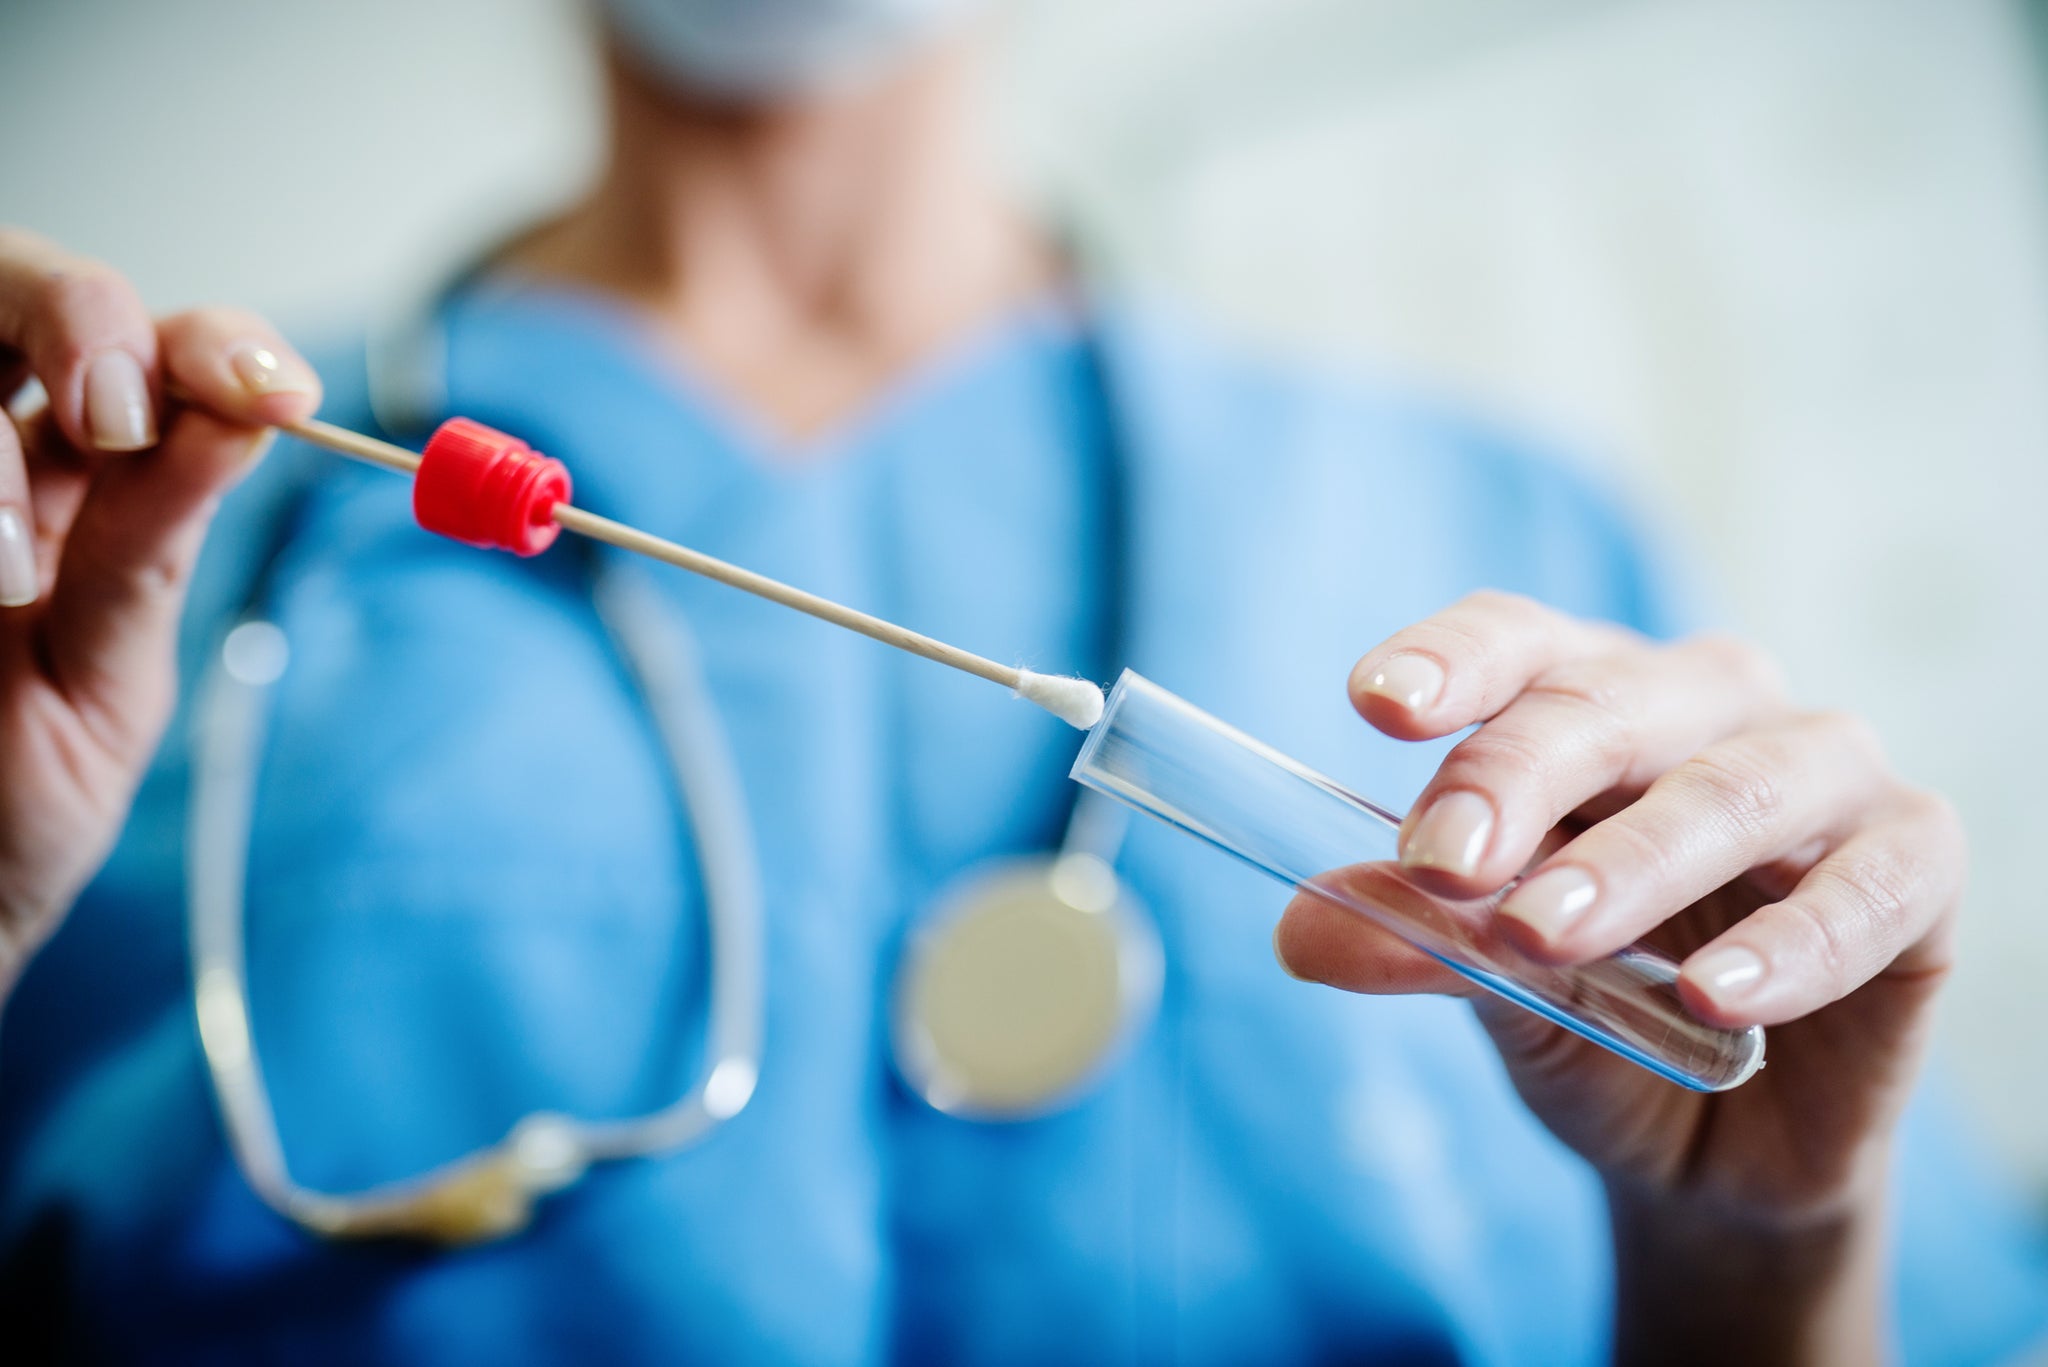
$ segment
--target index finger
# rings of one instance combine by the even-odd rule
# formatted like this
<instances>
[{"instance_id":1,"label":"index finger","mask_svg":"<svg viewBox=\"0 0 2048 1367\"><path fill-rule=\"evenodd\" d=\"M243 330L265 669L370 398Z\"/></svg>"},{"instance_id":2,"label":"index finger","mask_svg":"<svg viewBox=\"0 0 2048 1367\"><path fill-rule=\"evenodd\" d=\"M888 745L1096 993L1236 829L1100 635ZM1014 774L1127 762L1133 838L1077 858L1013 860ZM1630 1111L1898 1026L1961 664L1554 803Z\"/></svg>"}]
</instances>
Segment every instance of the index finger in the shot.
<instances>
[{"instance_id":1,"label":"index finger","mask_svg":"<svg viewBox=\"0 0 2048 1367\"><path fill-rule=\"evenodd\" d=\"M20 230L0 228L0 353L18 353L47 392L50 413L69 442L79 450L132 451L155 445L157 341L152 321L133 287L109 266L67 252L44 239Z\"/></svg>"},{"instance_id":2,"label":"index finger","mask_svg":"<svg viewBox=\"0 0 2048 1367\"><path fill-rule=\"evenodd\" d=\"M265 319L239 309L208 308L191 310L163 320L158 329L163 353L162 366L172 403L195 402L222 418L245 426L278 426L303 420L318 410L321 394L320 379Z\"/></svg>"},{"instance_id":3,"label":"index finger","mask_svg":"<svg viewBox=\"0 0 2048 1367\"><path fill-rule=\"evenodd\" d=\"M1531 681L1567 660L1643 642L1637 634L1612 624L1579 620L1521 595L1483 590L1416 624L1399 631L1361 658L1350 675L1349 690L1354 707L1376 728L1399 739L1419 740L1444 736L1496 715L1524 691Z\"/></svg>"}]
</instances>

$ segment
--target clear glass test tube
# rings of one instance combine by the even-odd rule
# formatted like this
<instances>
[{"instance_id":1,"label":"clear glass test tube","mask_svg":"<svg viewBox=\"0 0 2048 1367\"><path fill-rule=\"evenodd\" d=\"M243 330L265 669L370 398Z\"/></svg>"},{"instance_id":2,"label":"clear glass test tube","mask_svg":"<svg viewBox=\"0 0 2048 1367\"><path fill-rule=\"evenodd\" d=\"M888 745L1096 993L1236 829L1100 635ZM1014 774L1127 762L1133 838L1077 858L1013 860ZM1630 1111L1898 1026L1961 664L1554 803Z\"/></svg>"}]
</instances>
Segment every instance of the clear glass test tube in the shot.
<instances>
[{"instance_id":1,"label":"clear glass test tube","mask_svg":"<svg viewBox=\"0 0 2048 1367\"><path fill-rule=\"evenodd\" d=\"M1127 669L1109 695L1105 715L1089 735L1071 770L1071 778L1224 849L1291 886L1310 890L1382 926L1476 983L1682 1086L1702 1091L1722 1091L1746 1081L1763 1063L1763 1030L1724 1030L1702 1024L1685 1009L1675 989L1677 967L1666 955L1638 946L1584 966L1552 967L1528 959L1498 936L1493 912L1503 894L1462 903L1419 890L1399 870L1396 842L1401 820Z\"/></svg>"}]
</instances>

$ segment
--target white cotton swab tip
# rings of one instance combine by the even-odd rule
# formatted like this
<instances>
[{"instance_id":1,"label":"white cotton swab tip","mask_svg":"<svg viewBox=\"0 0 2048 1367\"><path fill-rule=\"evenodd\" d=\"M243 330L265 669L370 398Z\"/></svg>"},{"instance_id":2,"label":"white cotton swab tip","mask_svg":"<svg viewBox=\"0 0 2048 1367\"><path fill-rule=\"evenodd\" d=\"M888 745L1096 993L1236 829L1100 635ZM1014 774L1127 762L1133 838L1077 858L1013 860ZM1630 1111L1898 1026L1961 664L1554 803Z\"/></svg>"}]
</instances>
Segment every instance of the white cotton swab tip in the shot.
<instances>
[{"instance_id":1,"label":"white cotton swab tip","mask_svg":"<svg viewBox=\"0 0 2048 1367\"><path fill-rule=\"evenodd\" d=\"M1075 677L1048 675L1020 669L1014 691L1015 696L1034 703L1077 729L1088 731L1101 720L1105 706L1103 692L1094 682Z\"/></svg>"}]
</instances>

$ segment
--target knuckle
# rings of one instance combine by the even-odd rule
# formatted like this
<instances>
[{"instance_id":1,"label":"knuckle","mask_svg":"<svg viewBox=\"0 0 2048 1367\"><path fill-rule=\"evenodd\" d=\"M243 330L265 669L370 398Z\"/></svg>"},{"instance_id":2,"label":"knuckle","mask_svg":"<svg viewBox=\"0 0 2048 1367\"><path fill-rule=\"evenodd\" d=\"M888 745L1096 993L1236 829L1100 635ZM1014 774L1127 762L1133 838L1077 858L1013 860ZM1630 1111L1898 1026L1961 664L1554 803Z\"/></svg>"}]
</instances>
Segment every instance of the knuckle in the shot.
<instances>
[{"instance_id":1,"label":"knuckle","mask_svg":"<svg viewBox=\"0 0 2048 1367\"><path fill-rule=\"evenodd\" d=\"M1717 817L1731 825L1739 836L1752 841L1766 836L1777 826L1789 803L1781 776L1786 768L1781 749L1775 742L1757 737L1745 737L1711 746L1674 771L1675 780L1697 791Z\"/></svg>"},{"instance_id":2,"label":"knuckle","mask_svg":"<svg viewBox=\"0 0 2048 1367\"><path fill-rule=\"evenodd\" d=\"M13 224L0 223L0 261L20 265L48 258L53 251L53 244L40 235Z\"/></svg>"},{"instance_id":3,"label":"knuckle","mask_svg":"<svg viewBox=\"0 0 2048 1367\"><path fill-rule=\"evenodd\" d=\"M1626 623L1603 619L1580 619L1577 624L1594 639L1605 642L1609 650L1616 652L1630 652L1654 648L1658 643L1641 630Z\"/></svg>"},{"instance_id":4,"label":"knuckle","mask_svg":"<svg viewBox=\"0 0 2048 1367\"><path fill-rule=\"evenodd\" d=\"M1723 672L1757 695L1774 699L1784 698L1787 690L1782 668L1771 654L1747 639L1729 633L1709 632L1693 638L1691 644L1718 664Z\"/></svg>"},{"instance_id":5,"label":"knuckle","mask_svg":"<svg viewBox=\"0 0 2048 1367\"><path fill-rule=\"evenodd\" d=\"M1959 812L1947 797L1930 789L1908 788L1900 791L1890 819L1886 822L1866 859L1874 888L1894 891L1902 907L1914 899L1946 900L1959 897L1968 879L1968 837Z\"/></svg>"},{"instance_id":6,"label":"knuckle","mask_svg":"<svg viewBox=\"0 0 2048 1367\"><path fill-rule=\"evenodd\" d=\"M101 596L148 615L175 614L182 603L193 569L200 537L219 500L210 498L192 512L188 525L153 539L146 553L135 553L134 544L138 538L93 536L76 539L66 547L67 569L91 580Z\"/></svg>"},{"instance_id":7,"label":"knuckle","mask_svg":"<svg viewBox=\"0 0 2048 1367\"><path fill-rule=\"evenodd\" d=\"M1931 789L1909 788L1902 795L1901 804L1908 819L1918 825L1926 827L1935 839L1955 850L1962 850L1967 844L1967 832L1961 813L1952 800L1943 793Z\"/></svg>"},{"instance_id":8,"label":"knuckle","mask_svg":"<svg viewBox=\"0 0 2048 1367\"><path fill-rule=\"evenodd\" d=\"M1918 859L1889 854L1871 856L1860 862L1853 875L1861 907L1875 929L1890 930L1904 923L1907 918L1920 877L1914 866Z\"/></svg>"},{"instance_id":9,"label":"knuckle","mask_svg":"<svg viewBox=\"0 0 2048 1367\"><path fill-rule=\"evenodd\" d=\"M1535 598L1500 588L1478 588L1460 600L1456 616L1471 621L1487 634L1497 631L1530 632L1550 617L1550 611Z\"/></svg>"},{"instance_id":10,"label":"knuckle","mask_svg":"<svg viewBox=\"0 0 2048 1367\"><path fill-rule=\"evenodd\" d=\"M1808 715L1807 724L1841 751L1854 756L1872 768L1883 768L1887 763L1883 743L1872 725L1860 715L1841 710L1826 710Z\"/></svg>"},{"instance_id":11,"label":"knuckle","mask_svg":"<svg viewBox=\"0 0 2048 1367\"><path fill-rule=\"evenodd\" d=\"M195 340L202 336L207 324L208 311L201 308L189 308L165 316L158 320L158 331L165 344L167 355L175 357L188 352Z\"/></svg>"},{"instance_id":12,"label":"knuckle","mask_svg":"<svg viewBox=\"0 0 2048 1367\"><path fill-rule=\"evenodd\" d=\"M1828 982L1838 983L1853 975L1855 965L1849 942L1848 929L1834 909L1838 898L1826 894L1837 891L1826 886L1829 881L1839 879L1839 873L1817 871L1810 883L1811 891L1822 895L1802 898L1783 904L1795 919L1804 952L1816 963Z\"/></svg>"},{"instance_id":13,"label":"knuckle","mask_svg":"<svg viewBox=\"0 0 2048 1367\"><path fill-rule=\"evenodd\" d=\"M1626 673L1613 659L1602 658L1591 660L1573 660L1558 665L1545 672L1531 690L1592 712L1608 714L1631 708L1637 693Z\"/></svg>"},{"instance_id":14,"label":"knuckle","mask_svg":"<svg viewBox=\"0 0 2048 1367\"><path fill-rule=\"evenodd\" d=\"M117 307L127 301L126 284L110 269L93 262L79 262L51 270L43 275L36 291L38 303L46 314L58 317L68 317Z\"/></svg>"},{"instance_id":15,"label":"knuckle","mask_svg":"<svg viewBox=\"0 0 2048 1367\"><path fill-rule=\"evenodd\" d=\"M1529 691L1564 711L1563 727L1569 734L1572 751L1583 769L1615 779L1627 771L1634 760L1642 717L1641 691L1622 672L1610 667L1574 665L1552 672Z\"/></svg>"},{"instance_id":16,"label":"knuckle","mask_svg":"<svg viewBox=\"0 0 2048 1367\"><path fill-rule=\"evenodd\" d=\"M1579 740L1587 766L1610 782L1622 779L1634 766L1638 750L1635 725L1624 713L1616 709L1595 707L1587 709L1587 724Z\"/></svg>"},{"instance_id":17,"label":"knuckle","mask_svg":"<svg viewBox=\"0 0 2048 1367\"><path fill-rule=\"evenodd\" d=\"M226 342L252 336L272 340L273 334L268 322L252 311L238 306L213 304L196 307L186 310L167 321L167 326L174 324L180 329L208 340Z\"/></svg>"},{"instance_id":18,"label":"knuckle","mask_svg":"<svg viewBox=\"0 0 2048 1367\"><path fill-rule=\"evenodd\" d=\"M1796 903L1825 937L1831 968L1844 974L1878 966L1874 961L1891 958L1904 927L1909 923L1919 877L1908 860L1892 855L1868 855L1851 863L1825 864L1813 871L1805 891L1811 894Z\"/></svg>"},{"instance_id":19,"label":"knuckle","mask_svg":"<svg viewBox=\"0 0 2048 1367\"><path fill-rule=\"evenodd\" d=\"M1471 786L1486 788L1498 787L1502 779L1541 772L1549 757L1548 748L1524 730L1490 723L1481 727L1452 750L1438 770L1442 778L1462 780Z\"/></svg>"},{"instance_id":20,"label":"knuckle","mask_svg":"<svg viewBox=\"0 0 2048 1367\"><path fill-rule=\"evenodd\" d=\"M1404 643L1449 660L1488 661L1496 652L1496 643L1487 630L1469 619L1457 616L1446 616L1416 628Z\"/></svg>"},{"instance_id":21,"label":"knuckle","mask_svg":"<svg viewBox=\"0 0 2048 1367\"><path fill-rule=\"evenodd\" d=\"M77 359L85 342L75 334L80 327L120 320L123 313L140 310L131 287L117 273L96 263L86 262L51 271L43 276L34 292L35 323L42 333L46 348L68 359Z\"/></svg>"},{"instance_id":22,"label":"knuckle","mask_svg":"<svg viewBox=\"0 0 2048 1367\"><path fill-rule=\"evenodd\" d=\"M1540 618L1549 610L1526 595L1495 588L1483 588L1470 593L1458 605L1472 615L1488 619L1520 621Z\"/></svg>"},{"instance_id":23,"label":"knuckle","mask_svg":"<svg viewBox=\"0 0 2048 1367\"><path fill-rule=\"evenodd\" d=\"M1602 822L1580 837L1574 848L1582 852L1578 856L1601 870L1603 886L1623 881L1638 881L1648 884L1660 883L1673 858L1674 842L1666 838L1659 826L1633 810Z\"/></svg>"}]
</instances>

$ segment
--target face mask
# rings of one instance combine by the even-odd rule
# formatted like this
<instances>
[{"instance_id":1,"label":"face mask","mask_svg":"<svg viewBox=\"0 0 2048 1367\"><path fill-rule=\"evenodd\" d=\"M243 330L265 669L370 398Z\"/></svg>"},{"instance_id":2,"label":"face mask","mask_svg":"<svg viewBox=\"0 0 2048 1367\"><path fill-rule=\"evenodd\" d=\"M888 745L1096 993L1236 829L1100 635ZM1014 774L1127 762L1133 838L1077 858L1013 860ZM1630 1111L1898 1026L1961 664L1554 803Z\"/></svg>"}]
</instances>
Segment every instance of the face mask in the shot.
<instances>
[{"instance_id":1,"label":"face mask","mask_svg":"<svg viewBox=\"0 0 2048 1367\"><path fill-rule=\"evenodd\" d=\"M980 4L982 0L603 0L603 10L627 52L652 74L690 90L741 97L770 97L847 83L886 66L891 58Z\"/></svg>"}]
</instances>

